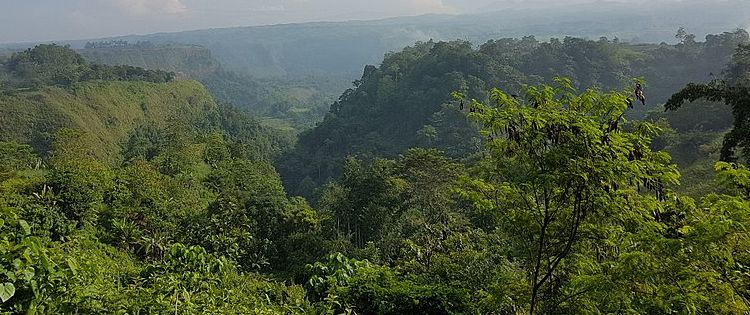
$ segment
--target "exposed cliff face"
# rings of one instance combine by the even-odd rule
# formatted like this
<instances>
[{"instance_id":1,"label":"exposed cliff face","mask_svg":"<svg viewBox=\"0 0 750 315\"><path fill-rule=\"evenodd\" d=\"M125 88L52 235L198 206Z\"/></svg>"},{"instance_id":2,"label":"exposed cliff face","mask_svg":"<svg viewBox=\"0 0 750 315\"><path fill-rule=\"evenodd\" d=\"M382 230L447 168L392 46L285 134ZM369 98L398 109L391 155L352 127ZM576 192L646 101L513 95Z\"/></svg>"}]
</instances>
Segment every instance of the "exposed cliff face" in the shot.
<instances>
[{"instance_id":1,"label":"exposed cliff face","mask_svg":"<svg viewBox=\"0 0 750 315\"><path fill-rule=\"evenodd\" d=\"M220 63L214 59L209 49L200 46L190 45L162 45L164 46L140 47L99 47L82 49L77 51L87 60L92 63L98 63L112 65L129 65L154 70L161 70L173 72L194 78L198 78L220 70Z\"/></svg>"}]
</instances>

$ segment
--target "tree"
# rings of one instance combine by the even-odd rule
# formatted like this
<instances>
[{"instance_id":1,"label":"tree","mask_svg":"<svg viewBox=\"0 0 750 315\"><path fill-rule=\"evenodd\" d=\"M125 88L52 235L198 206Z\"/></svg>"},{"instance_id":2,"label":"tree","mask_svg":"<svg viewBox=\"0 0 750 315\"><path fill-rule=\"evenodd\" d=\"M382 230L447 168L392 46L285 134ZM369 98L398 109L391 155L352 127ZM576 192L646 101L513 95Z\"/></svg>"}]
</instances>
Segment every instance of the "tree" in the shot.
<instances>
[{"instance_id":1,"label":"tree","mask_svg":"<svg viewBox=\"0 0 750 315\"><path fill-rule=\"evenodd\" d=\"M353 243L355 247L364 247L366 243L377 240L381 235L383 226L387 225L397 218L403 210L405 185L404 181L393 176L394 170L394 161L382 159L377 160L368 165L363 165L363 162L353 157L346 159L343 177L328 186L320 201L322 211L330 214L335 219L333 230Z\"/></svg>"},{"instance_id":2,"label":"tree","mask_svg":"<svg viewBox=\"0 0 750 315\"><path fill-rule=\"evenodd\" d=\"M109 169L101 162L95 159L92 148L93 141L88 134L73 129L62 129L55 134L52 155L50 159L50 173L48 177L48 183L58 200L58 204L68 219L77 221L79 225L93 224L102 208L106 192L112 185L112 175Z\"/></svg>"},{"instance_id":3,"label":"tree","mask_svg":"<svg viewBox=\"0 0 750 315\"><path fill-rule=\"evenodd\" d=\"M700 207L689 216L681 230L684 234L686 248L690 248L692 256L681 264L687 269L701 270L701 274L696 274L710 289L706 295L710 297L714 313L750 313L750 234L746 228L750 221L750 171L742 165L719 162L715 164L716 184L723 190L723 194L708 194L702 198Z\"/></svg>"},{"instance_id":4,"label":"tree","mask_svg":"<svg viewBox=\"0 0 750 315\"><path fill-rule=\"evenodd\" d=\"M649 150L650 137L657 129L648 123L635 124L627 131L623 128L627 97L623 93L589 90L577 95L569 79L558 79L555 86L525 87L523 98L516 99L499 90L492 90L493 106L486 106L474 100L472 104L476 112L473 116L483 127L482 132L488 139L485 158L477 169L480 177L471 181L464 194L479 210L496 212L500 229L505 231L514 249L516 261L524 266L528 279L527 303L530 314L555 312L565 303L593 289L585 286L578 291L571 291L577 262L586 257L605 257L610 261L614 250L604 245L609 243L616 247L618 230L625 234L634 226L638 229L659 224L660 201L667 197L669 186L678 183L679 175L668 154Z\"/></svg>"},{"instance_id":5,"label":"tree","mask_svg":"<svg viewBox=\"0 0 750 315\"><path fill-rule=\"evenodd\" d=\"M63 254L42 238L33 236L31 227L19 214L18 209L6 206L3 201L0 205L0 258L0 312L13 314L58 313L56 302L67 292L70 279L75 275L76 261L70 258L65 259Z\"/></svg>"},{"instance_id":6,"label":"tree","mask_svg":"<svg viewBox=\"0 0 750 315\"><path fill-rule=\"evenodd\" d=\"M207 137L206 142L206 146L204 150L204 161L213 167L215 167L221 162L230 159L230 153L226 143L222 134L218 131L212 131Z\"/></svg>"},{"instance_id":7,"label":"tree","mask_svg":"<svg viewBox=\"0 0 750 315\"><path fill-rule=\"evenodd\" d=\"M170 144L174 145L174 143L169 143L164 131L152 125L147 124L137 127L131 131L127 142L123 148L123 155L125 162L130 162L137 159L143 159L147 161L151 161L156 157Z\"/></svg>"},{"instance_id":8,"label":"tree","mask_svg":"<svg viewBox=\"0 0 750 315\"><path fill-rule=\"evenodd\" d=\"M66 86L78 81L85 66L85 62L83 58L67 46L52 45L39 45L33 48L13 55L5 66L12 74L22 81L22 85L33 86L37 86L41 84L61 85Z\"/></svg>"},{"instance_id":9,"label":"tree","mask_svg":"<svg viewBox=\"0 0 750 315\"><path fill-rule=\"evenodd\" d=\"M684 27L680 27L677 32L675 36L680 42L680 44L685 45L690 45L695 44L695 40L696 36L687 32Z\"/></svg>"},{"instance_id":10,"label":"tree","mask_svg":"<svg viewBox=\"0 0 750 315\"><path fill-rule=\"evenodd\" d=\"M36 167L40 162L39 158L34 153L31 147L27 145L24 145L12 142L0 142L0 179L3 179L7 174L22 169Z\"/></svg>"},{"instance_id":11,"label":"tree","mask_svg":"<svg viewBox=\"0 0 750 315\"><path fill-rule=\"evenodd\" d=\"M141 68L129 66L115 66L87 64L83 57L68 46L61 46L54 44L43 44L12 55L7 62L3 63L3 67L10 75L9 82L11 86L23 88L36 88L46 85L50 85L68 87L77 82L97 80L136 80L160 83L171 81L174 77L174 73L158 70L148 70Z\"/></svg>"},{"instance_id":12,"label":"tree","mask_svg":"<svg viewBox=\"0 0 750 315\"><path fill-rule=\"evenodd\" d=\"M707 84L690 83L680 91L671 96L665 105L665 111L679 110L685 102L693 102L700 99L704 99L714 102L723 102L731 108L734 118L734 125L732 130L725 136L721 151L721 160L730 162L738 160L735 151L738 147L746 159L750 157L750 81L748 77L750 66L750 45L742 45L737 50L730 65L725 72L725 80L714 80Z\"/></svg>"},{"instance_id":13,"label":"tree","mask_svg":"<svg viewBox=\"0 0 750 315\"><path fill-rule=\"evenodd\" d=\"M726 78L730 84L743 84L747 85L750 81L750 44L740 44L732 58L732 61L724 72ZM746 32L744 36L748 36Z\"/></svg>"}]
</instances>

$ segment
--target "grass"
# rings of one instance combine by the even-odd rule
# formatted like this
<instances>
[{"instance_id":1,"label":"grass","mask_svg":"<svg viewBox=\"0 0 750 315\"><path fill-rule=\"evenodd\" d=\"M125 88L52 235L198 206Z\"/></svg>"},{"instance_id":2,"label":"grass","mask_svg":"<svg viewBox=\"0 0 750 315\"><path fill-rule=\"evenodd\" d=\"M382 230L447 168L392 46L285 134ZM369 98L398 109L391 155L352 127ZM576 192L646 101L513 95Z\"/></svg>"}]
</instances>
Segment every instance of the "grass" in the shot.
<instances>
[{"instance_id":1,"label":"grass","mask_svg":"<svg viewBox=\"0 0 750 315\"><path fill-rule=\"evenodd\" d=\"M92 136L94 142L91 146L92 153L106 162L114 162L119 159L120 145L125 141L133 129L144 123L152 123L158 126L165 126L167 122L176 120L185 123L194 123L208 116L209 112L215 112L219 109L207 90L198 82L185 80L162 84L142 82L95 82L85 83L69 89L53 87L46 87L37 91L18 91L9 95L0 96L0 140L31 144L38 150L49 143L52 134L62 128L72 128L81 130Z\"/></svg>"}]
</instances>

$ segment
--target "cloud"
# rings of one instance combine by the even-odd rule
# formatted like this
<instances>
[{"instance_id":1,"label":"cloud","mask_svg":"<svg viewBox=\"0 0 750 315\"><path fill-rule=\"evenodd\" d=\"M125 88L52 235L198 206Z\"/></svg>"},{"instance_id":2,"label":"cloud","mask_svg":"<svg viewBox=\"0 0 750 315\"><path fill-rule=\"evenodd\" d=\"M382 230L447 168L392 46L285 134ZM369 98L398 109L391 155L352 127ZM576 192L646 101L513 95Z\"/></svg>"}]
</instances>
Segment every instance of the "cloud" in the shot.
<instances>
[{"instance_id":1,"label":"cloud","mask_svg":"<svg viewBox=\"0 0 750 315\"><path fill-rule=\"evenodd\" d=\"M247 8L247 11L254 12L277 12L286 11L286 7L283 5L259 5L261 6L256 6Z\"/></svg>"},{"instance_id":2,"label":"cloud","mask_svg":"<svg viewBox=\"0 0 750 315\"><path fill-rule=\"evenodd\" d=\"M447 6L440 0L412 0L413 4L417 10L421 10L433 12L442 12L446 10Z\"/></svg>"},{"instance_id":3,"label":"cloud","mask_svg":"<svg viewBox=\"0 0 750 315\"><path fill-rule=\"evenodd\" d=\"M188 7L180 0L116 0L117 6L129 13L133 15L144 16L166 15L173 16L186 16L189 12Z\"/></svg>"},{"instance_id":4,"label":"cloud","mask_svg":"<svg viewBox=\"0 0 750 315\"><path fill-rule=\"evenodd\" d=\"M311 20L332 18L335 19L357 19L378 18L403 15L414 15L430 13L443 13L451 11L451 6L445 4L444 0L379 0L375 1L369 0L276 0L272 3L283 3L286 8L291 12L299 12L304 14L306 18ZM254 1L266 2L270 0L256 0Z\"/></svg>"}]
</instances>

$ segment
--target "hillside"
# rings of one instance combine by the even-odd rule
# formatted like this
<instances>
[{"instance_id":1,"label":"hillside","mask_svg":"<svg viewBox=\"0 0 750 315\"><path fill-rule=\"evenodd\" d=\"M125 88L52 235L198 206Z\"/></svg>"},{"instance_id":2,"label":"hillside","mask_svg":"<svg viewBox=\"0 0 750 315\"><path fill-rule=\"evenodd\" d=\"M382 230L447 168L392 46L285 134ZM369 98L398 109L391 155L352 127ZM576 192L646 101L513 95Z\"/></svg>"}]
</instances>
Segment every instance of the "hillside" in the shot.
<instances>
[{"instance_id":1,"label":"hillside","mask_svg":"<svg viewBox=\"0 0 750 315\"><path fill-rule=\"evenodd\" d=\"M642 117L651 109L656 109L673 93L689 82L703 82L711 79L711 73L719 75L739 44L750 41L747 31L739 31L708 36L706 42L696 42L688 33L678 45L634 45L606 39L595 41L569 37L541 42L532 37L492 40L475 49L469 42L426 42L386 56L380 67L366 66L363 77L334 104L323 122L301 136L296 149L279 160L278 167L290 191L307 196L314 196L313 189L339 176L344 158L349 155L360 155L367 158L386 156L393 157L414 146L437 148L454 157L465 157L482 147L476 130L465 118L470 106L469 99L487 101L491 87L500 87L514 94L522 85L551 82L556 75L570 78L576 87L611 90L632 89L636 78L645 79L648 98L647 107L637 103L634 109L627 112L629 117ZM466 95L464 110L450 97L455 90Z\"/></svg>"},{"instance_id":2,"label":"hillside","mask_svg":"<svg viewBox=\"0 0 750 315\"><path fill-rule=\"evenodd\" d=\"M0 97L0 140L32 144L40 152L45 152L49 147L51 137L54 132L63 128L70 128L84 131L95 139L91 148L95 156L111 162L119 159L120 145L126 141L130 133L139 126L148 124L166 128L167 122L178 122L188 125L205 128L213 121L217 120L219 108L203 86L194 81L176 81L170 83L162 84L139 82L86 83L69 90L57 87L47 87L37 91L22 92Z\"/></svg>"},{"instance_id":3,"label":"hillside","mask_svg":"<svg viewBox=\"0 0 750 315\"><path fill-rule=\"evenodd\" d=\"M0 65L0 235L0 269L5 270L0 280L0 313L172 313L166 310L174 306L193 314L206 309L204 302L173 303L171 296L177 292L162 285L180 277L188 277L202 288L202 294L214 308L241 314L260 309L273 313L309 307L301 287L268 280L256 273L273 262L275 268L299 264L285 254L300 242L288 241L292 235L315 229L316 215L302 199L288 198L270 160L292 142L289 135L269 128L237 108L216 103L203 85L196 81L175 79L171 73L121 65L110 66L88 63L70 48L54 45L42 45L14 54ZM208 291L234 291L231 301ZM238 213L237 206L255 208L254 213ZM276 291L280 298L258 298Z\"/></svg>"},{"instance_id":4,"label":"hillside","mask_svg":"<svg viewBox=\"0 0 750 315\"><path fill-rule=\"evenodd\" d=\"M184 45L170 44L159 46L145 44L121 45L110 45L92 46L77 50L86 60L93 63L113 65L130 65L147 69L168 71L182 74L197 78L216 72L221 67L218 61L214 59L209 50L203 47L194 45Z\"/></svg>"},{"instance_id":5,"label":"hillside","mask_svg":"<svg viewBox=\"0 0 750 315\"><path fill-rule=\"evenodd\" d=\"M473 110L455 116L473 121L483 145L478 154L451 152L451 158L437 150L412 148L393 158L345 158L342 175L325 186L315 209L304 198L288 197L273 166L239 141L254 130L235 110L219 108L222 130L168 121L165 129L155 124L134 129L124 147L124 161L110 165L91 151L107 143L86 141L87 131L63 129L55 133L50 152L36 152L24 144L0 141L0 269L0 313L106 314L595 314L624 312L635 314L746 314L750 309L746 301L750 280L745 276L750 265L748 169L740 163L715 163L715 192L698 194L699 200L677 192L681 173L668 152L652 150L655 125L646 121L626 122L628 92L577 89L573 80L557 79L553 85L517 86L507 79L507 90L494 89L490 97L470 103ZM416 102L415 98L439 99L443 89L464 82L467 97L486 91L477 87L485 68L497 69L491 59L474 68L483 55L464 42L423 43L386 59L381 68L367 67L362 80L333 107L327 122L338 113L344 118L376 118L382 123L408 111L416 114L385 126L396 129L388 137L413 127L413 121L433 109ZM127 86L135 96L161 88L197 86L195 82L154 83L136 79L65 81L72 73L55 71L41 80L16 80L35 86L4 89L5 94L35 93L75 101L72 95L95 108ZM695 97L694 90L711 97L716 88L734 107L746 105L750 91L746 82L750 44L732 58L739 82L691 85L670 100ZM734 110L738 140L727 148L750 152L750 134L742 125L748 113ZM413 98L386 92L403 92L384 75L399 65L414 69L392 79L415 89ZM440 75L456 63L468 66L477 79L465 80L456 71ZM681 128L708 121L699 113L687 112ZM201 91L181 109L212 110L214 106L200 106ZM437 128L420 131L423 140L434 141ZM341 119L353 133L366 126ZM111 92L99 99L87 93L87 89ZM383 106L402 97L410 102ZM45 112L30 108L30 114L44 116ZM443 119L450 125L460 119Z\"/></svg>"},{"instance_id":6,"label":"hillside","mask_svg":"<svg viewBox=\"0 0 750 315\"><path fill-rule=\"evenodd\" d=\"M42 155L49 151L55 133L63 128L75 129L83 132L91 138L90 151L97 157L114 165L122 159L121 149L137 130L150 129L165 131L170 128L178 128L184 132L200 135L219 129L236 142L254 149L252 155L266 159L273 157L291 143L291 134L261 126L260 122L229 106L217 104L209 92L201 83L191 80L173 80L173 74L160 70L151 70L130 66L89 64L79 55L68 48L54 45L41 45L10 57L0 68L0 140L30 144Z\"/></svg>"},{"instance_id":7,"label":"hillside","mask_svg":"<svg viewBox=\"0 0 750 315\"><path fill-rule=\"evenodd\" d=\"M291 132L269 127L269 122L287 126L306 112L292 101L309 102L331 74L359 62L367 37L329 56L330 47L307 50L301 37L321 31L312 26L288 37L268 38L272 42L301 41L299 46L283 48L283 53L301 58L267 65L295 78L258 77L224 69L210 49L186 44L115 41L87 43L80 53L67 46L43 44L0 58L0 314L386 314L590 315L611 314L750 314L750 53L750 33L741 29L699 37L679 28L676 44L633 44L619 38L543 37L495 38L478 45L474 40L420 41L386 56L376 65L366 65L358 79L331 104L323 120L294 140ZM727 21L720 21L707 10L697 25L719 25L745 13L727 11L726 3L676 2L665 0L642 1L642 8L602 1L588 7L559 6L548 0L502 0L520 7L496 21L492 13L473 15L476 20L454 29L457 33L484 26L536 22L519 12L538 11L537 21L556 13L538 27L561 32L604 23L604 28L630 23L638 30L659 29L666 10L679 15L668 23L696 19L698 9L714 9ZM405 19L424 22L465 17L427 16ZM305 72L330 72L313 84ZM393 25L397 20L337 24ZM620 18L610 15L613 6L629 12ZM259 119L247 114L248 109L269 115ZM575 18L574 10L592 14ZM42 10L45 5L23 4Z\"/></svg>"},{"instance_id":8,"label":"hillside","mask_svg":"<svg viewBox=\"0 0 750 315\"><path fill-rule=\"evenodd\" d=\"M234 105L253 115L263 117L269 125L292 132L297 132L313 126L323 115L336 95L343 87L335 88L336 84L322 78L259 79L250 75L228 70L217 61L209 50L201 46L172 44L156 45L149 42L130 43L123 41L93 42L87 44L87 48L76 50L89 62L111 65L128 65L148 69L175 72L179 77L197 80L203 83L217 101Z\"/></svg>"},{"instance_id":9,"label":"hillside","mask_svg":"<svg viewBox=\"0 0 750 315\"><path fill-rule=\"evenodd\" d=\"M361 75L361 70L366 64L379 64L384 54L398 51L418 41L437 41L466 40L477 45L493 39L533 35L540 40L570 36L597 40L601 36L632 43L675 43L674 33L680 25L701 39L707 35L750 25L746 12L750 12L750 3L742 0L703 1L686 0L678 3L671 1L652 1L635 5L599 0L595 5L539 4L534 2L500 1L493 3L480 12L462 15L430 15L367 21L322 22L210 29L180 32L122 36L102 39L60 42L78 49L90 60L110 64L127 64L141 67L185 73L205 84L217 100L230 103L263 117L270 125L297 132L314 126L324 115L331 103ZM149 43L142 46L84 48L90 42L112 42ZM30 44L7 44L0 47L10 51L28 48ZM223 71L212 71L219 62ZM206 58L207 49L213 58Z\"/></svg>"}]
</instances>

